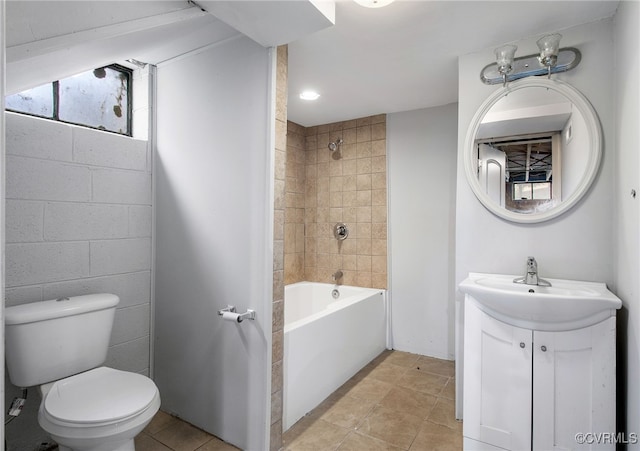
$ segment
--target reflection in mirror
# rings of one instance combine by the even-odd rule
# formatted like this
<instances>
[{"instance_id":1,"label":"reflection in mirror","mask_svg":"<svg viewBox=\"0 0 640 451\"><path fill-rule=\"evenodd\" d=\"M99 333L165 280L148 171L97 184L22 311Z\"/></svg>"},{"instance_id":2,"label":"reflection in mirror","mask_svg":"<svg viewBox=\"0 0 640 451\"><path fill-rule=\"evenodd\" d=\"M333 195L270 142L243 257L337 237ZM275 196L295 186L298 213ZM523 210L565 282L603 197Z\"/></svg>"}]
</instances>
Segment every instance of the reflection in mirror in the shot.
<instances>
[{"instance_id":1,"label":"reflection in mirror","mask_svg":"<svg viewBox=\"0 0 640 451\"><path fill-rule=\"evenodd\" d=\"M481 119L474 140L474 156L477 160L477 176L480 187L497 206L521 214L529 214L545 212L557 206L575 192L585 172L589 156L589 142L585 119L569 98L557 91L542 87L531 87L510 92L495 102Z\"/></svg>"},{"instance_id":2,"label":"reflection in mirror","mask_svg":"<svg viewBox=\"0 0 640 451\"><path fill-rule=\"evenodd\" d=\"M532 77L511 83L507 87L497 90L485 100L473 117L465 140L463 161L465 173L471 189L480 202L495 215L513 222L534 223L554 218L571 208L584 196L597 174L602 152L602 136L600 124L595 111L586 98L572 86L559 80L550 80L539 77Z\"/></svg>"}]
</instances>

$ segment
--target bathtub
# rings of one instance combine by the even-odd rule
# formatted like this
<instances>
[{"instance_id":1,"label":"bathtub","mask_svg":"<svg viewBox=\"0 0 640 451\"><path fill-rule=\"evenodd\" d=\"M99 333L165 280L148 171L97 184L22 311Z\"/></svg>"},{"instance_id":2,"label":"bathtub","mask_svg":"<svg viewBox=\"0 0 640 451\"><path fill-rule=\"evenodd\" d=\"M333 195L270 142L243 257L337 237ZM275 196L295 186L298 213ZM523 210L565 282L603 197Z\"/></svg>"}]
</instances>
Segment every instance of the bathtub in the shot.
<instances>
[{"instance_id":1,"label":"bathtub","mask_svg":"<svg viewBox=\"0 0 640 451\"><path fill-rule=\"evenodd\" d=\"M283 412L284 430L288 429L385 349L386 345L386 290L306 282L300 282L285 286L285 309L283 379ZM338 289L339 296L335 300L331 292Z\"/></svg>"}]
</instances>

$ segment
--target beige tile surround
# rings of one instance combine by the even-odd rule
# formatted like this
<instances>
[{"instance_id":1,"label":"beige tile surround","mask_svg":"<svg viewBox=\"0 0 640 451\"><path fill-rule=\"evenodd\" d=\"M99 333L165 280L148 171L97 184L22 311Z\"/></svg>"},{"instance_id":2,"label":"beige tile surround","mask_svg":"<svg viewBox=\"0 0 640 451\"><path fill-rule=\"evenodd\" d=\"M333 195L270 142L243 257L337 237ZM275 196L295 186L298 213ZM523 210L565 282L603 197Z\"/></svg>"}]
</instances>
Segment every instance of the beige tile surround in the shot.
<instances>
[{"instance_id":1,"label":"beige tile surround","mask_svg":"<svg viewBox=\"0 0 640 451\"><path fill-rule=\"evenodd\" d=\"M284 284L305 281L332 283L332 274L340 268L344 274L342 284L378 288L387 288L387 207L386 164L386 115L377 115L348 121L305 128L288 120L287 124L286 195L284 246ZM333 225L339 222L347 223L350 236L340 243L333 237ZM332 153L327 144L340 138L344 140L341 149Z\"/></svg>"},{"instance_id":2,"label":"beige tile surround","mask_svg":"<svg viewBox=\"0 0 640 451\"><path fill-rule=\"evenodd\" d=\"M288 49L286 45L277 47L276 78L276 109L274 183L274 217L273 256L273 293L272 316L272 356L271 379L270 450L275 451L281 449L282 439L283 359L284 323L284 228L285 206L285 174L287 139L287 107Z\"/></svg>"},{"instance_id":3,"label":"beige tile surround","mask_svg":"<svg viewBox=\"0 0 640 451\"><path fill-rule=\"evenodd\" d=\"M305 128L288 120L287 125L287 133L285 181L285 200L284 249L285 285L304 280L305 248L305 169L306 160L305 141Z\"/></svg>"}]
</instances>

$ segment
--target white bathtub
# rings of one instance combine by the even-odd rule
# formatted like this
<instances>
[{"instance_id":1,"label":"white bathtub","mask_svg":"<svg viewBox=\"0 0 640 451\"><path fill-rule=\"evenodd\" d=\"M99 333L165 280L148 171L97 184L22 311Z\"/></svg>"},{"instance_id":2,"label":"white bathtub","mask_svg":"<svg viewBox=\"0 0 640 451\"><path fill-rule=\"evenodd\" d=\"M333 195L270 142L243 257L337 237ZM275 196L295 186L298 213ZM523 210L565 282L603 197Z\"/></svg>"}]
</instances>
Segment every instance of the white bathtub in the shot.
<instances>
[{"instance_id":1,"label":"white bathtub","mask_svg":"<svg viewBox=\"0 0 640 451\"><path fill-rule=\"evenodd\" d=\"M385 349L386 345L386 319L385 290L306 282L299 282L285 287L284 359L283 364L283 407L284 431L289 428ZM338 288L340 295L337 300L332 297L333 288Z\"/></svg>"}]
</instances>

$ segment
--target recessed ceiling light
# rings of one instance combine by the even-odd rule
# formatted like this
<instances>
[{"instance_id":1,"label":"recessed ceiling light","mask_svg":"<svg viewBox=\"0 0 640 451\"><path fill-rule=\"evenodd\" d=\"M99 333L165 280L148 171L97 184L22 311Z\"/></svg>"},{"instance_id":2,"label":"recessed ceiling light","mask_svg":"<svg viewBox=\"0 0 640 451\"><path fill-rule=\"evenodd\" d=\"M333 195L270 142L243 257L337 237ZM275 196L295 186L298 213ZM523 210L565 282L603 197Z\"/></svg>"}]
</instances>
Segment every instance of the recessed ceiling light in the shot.
<instances>
[{"instance_id":1,"label":"recessed ceiling light","mask_svg":"<svg viewBox=\"0 0 640 451\"><path fill-rule=\"evenodd\" d=\"M357 3L362 6L370 8L378 8L386 6L392 3L395 0L353 0Z\"/></svg>"},{"instance_id":2,"label":"recessed ceiling light","mask_svg":"<svg viewBox=\"0 0 640 451\"><path fill-rule=\"evenodd\" d=\"M315 100L319 98L321 96L317 92L309 90L300 93L299 98L305 100Z\"/></svg>"}]
</instances>

